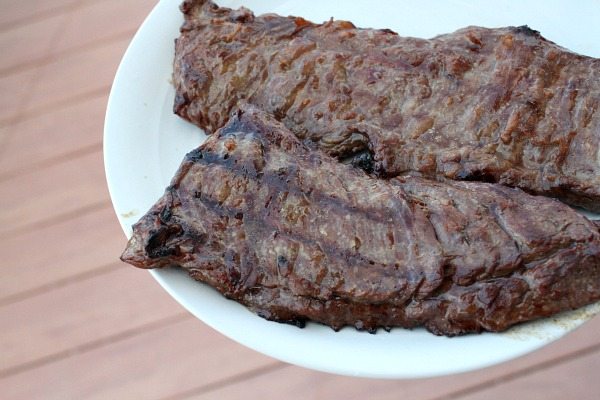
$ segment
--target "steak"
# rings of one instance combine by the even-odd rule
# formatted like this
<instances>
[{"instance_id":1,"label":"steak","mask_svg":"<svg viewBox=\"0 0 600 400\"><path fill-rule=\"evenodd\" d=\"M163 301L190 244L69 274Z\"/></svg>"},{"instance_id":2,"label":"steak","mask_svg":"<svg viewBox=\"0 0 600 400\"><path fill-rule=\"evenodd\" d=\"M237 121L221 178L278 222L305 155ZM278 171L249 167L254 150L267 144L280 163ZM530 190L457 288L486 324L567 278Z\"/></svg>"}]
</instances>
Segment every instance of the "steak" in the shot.
<instances>
[{"instance_id":1,"label":"steak","mask_svg":"<svg viewBox=\"0 0 600 400\"><path fill-rule=\"evenodd\" d=\"M379 328L424 326L433 333L449 336L484 330L501 331L514 324L572 309L600 299L600 233L597 225L556 200L528 194L518 189L490 183L431 180L412 175L386 180L378 179L305 144L275 118L253 107L244 107L202 145L188 154L161 199L137 222L121 260L142 268L182 267L195 279L211 285L228 298L236 300L266 319L303 326L308 319L339 329L347 325L372 332Z\"/></svg>"},{"instance_id":2,"label":"steak","mask_svg":"<svg viewBox=\"0 0 600 400\"><path fill-rule=\"evenodd\" d=\"M600 213L600 60L573 53L545 39L537 32L525 26L494 29L470 27L427 40L400 36L387 29L358 29L351 22L331 20L318 25L298 17L284 17L271 14L256 16L249 10L221 8L207 0L185 0L181 6L185 19L176 47L174 64L175 112L210 133L223 126L242 99L272 114L302 140L315 142L330 155L343 159L353 159L355 164L384 177L414 174L441 179L487 181L521 188L531 193L557 197L571 204Z\"/></svg>"}]
</instances>

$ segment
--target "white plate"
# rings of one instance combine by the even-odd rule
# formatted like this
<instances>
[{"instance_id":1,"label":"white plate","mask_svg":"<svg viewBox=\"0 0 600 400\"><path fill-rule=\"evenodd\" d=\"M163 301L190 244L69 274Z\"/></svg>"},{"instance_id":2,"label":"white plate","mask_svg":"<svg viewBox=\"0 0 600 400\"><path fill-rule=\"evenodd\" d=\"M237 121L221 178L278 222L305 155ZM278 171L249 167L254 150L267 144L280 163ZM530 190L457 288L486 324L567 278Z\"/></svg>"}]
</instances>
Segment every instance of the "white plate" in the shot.
<instances>
[{"instance_id":1,"label":"white plate","mask_svg":"<svg viewBox=\"0 0 600 400\"><path fill-rule=\"evenodd\" d=\"M437 337L422 329L410 330L397 329L372 335L348 328L336 333L324 326L309 323L305 329L262 320L237 303L225 299L213 289L192 280L178 270L158 270L151 273L170 294L195 316L230 338L253 349L287 362L323 371L356 376L386 378L413 378L455 373L480 368L508 360L534 350L562 336L600 311L600 305L593 305L559 317L523 325L501 334L470 335L454 338ZM154 9L133 39L118 69L109 100L105 124L104 152L107 181L116 213L127 236L131 236L131 226L161 196L185 153L199 145L205 137L200 130L176 117L171 111L174 93L170 83L173 53L173 39L177 37L182 18L178 9L179 0L163 0ZM429 37L470 25L481 25L490 27L527 24L555 42L574 51L600 57L598 13L594 2L578 2L575 9L569 2L490 2L378 1L375 8L372 1L245 0L241 1L220 1L221 5L235 7L243 4L257 13L270 12L299 15L316 22L331 18L352 20L357 26L393 29L402 35Z\"/></svg>"}]
</instances>

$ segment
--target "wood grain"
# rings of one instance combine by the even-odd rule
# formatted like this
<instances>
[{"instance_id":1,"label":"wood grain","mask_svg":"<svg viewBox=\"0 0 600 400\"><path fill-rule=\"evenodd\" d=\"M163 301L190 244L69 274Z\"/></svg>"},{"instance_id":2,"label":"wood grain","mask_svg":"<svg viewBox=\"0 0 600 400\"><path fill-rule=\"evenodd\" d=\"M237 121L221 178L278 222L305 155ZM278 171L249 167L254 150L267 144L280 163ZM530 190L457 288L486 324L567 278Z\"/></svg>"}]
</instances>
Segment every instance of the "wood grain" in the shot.
<instances>
[{"instance_id":1,"label":"wood grain","mask_svg":"<svg viewBox=\"0 0 600 400\"><path fill-rule=\"evenodd\" d=\"M130 38L138 28L157 2L156 0L105 0L101 2L88 2L72 11L68 23L64 28L61 36L53 50L55 55L86 46L125 34ZM111 25L110 29L106 29L107 24Z\"/></svg>"},{"instance_id":2,"label":"wood grain","mask_svg":"<svg viewBox=\"0 0 600 400\"><path fill-rule=\"evenodd\" d=\"M29 69L12 73L8 75L0 76L0 106L0 126L6 125L14 120L18 114L24 111L25 104L29 97L35 80L40 72L38 68L34 69ZM0 149L0 156L2 153L2 149Z\"/></svg>"},{"instance_id":3,"label":"wood grain","mask_svg":"<svg viewBox=\"0 0 600 400\"><path fill-rule=\"evenodd\" d=\"M16 303L0 307L0 325L3 329L0 339L0 346L3 350L0 367L0 376L11 374L27 365L34 365L41 360L57 354L64 354L67 350L130 330L140 326L182 313L182 309L165 293L146 271L135 269L119 262L121 267L102 275L80 281ZM28 327L25 335L23 327Z\"/></svg>"},{"instance_id":4,"label":"wood grain","mask_svg":"<svg viewBox=\"0 0 600 400\"><path fill-rule=\"evenodd\" d=\"M600 392L600 379L589 379L600 370L600 349L582 356L519 378L487 387L465 396L453 397L447 397L443 399L470 400L494 400L505 398L507 393L516 394L517 398L531 400L562 400L567 399L590 400L597 400Z\"/></svg>"},{"instance_id":5,"label":"wood grain","mask_svg":"<svg viewBox=\"0 0 600 400\"><path fill-rule=\"evenodd\" d=\"M0 163L0 181L17 174L31 172L48 166L54 161L64 161L66 157L73 157L84 151L93 149L97 151L101 149L103 133L103 124L107 100L107 94L102 94L97 96L59 108L50 113L43 113L2 128L1 136Z\"/></svg>"},{"instance_id":6,"label":"wood grain","mask_svg":"<svg viewBox=\"0 0 600 400\"><path fill-rule=\"evenodd\" d=\"M597 372L600 367L600 316L553 344L524 357L500 365L469 373L426 380L384 381L335 376L284 364L238 345L192 317L176 303L145 273L116 261L125 243L107 194L101 151L104 109L114 73L135 30L156 0L66 0L40 1L3 0L0 15L0 45L5 55L0 61L0 248L4 257L0 285L0 399L269 399L274 398L297 399L362 398L433 400L503 399L508 396L520 399L596 399L600 386Z\"/></svg>"},{"instance_id":7,"label":"wood grain","mask_svg":"<svg viewBox=\"0 0 600 400\"><path fill-rule=\"evenodd\" d=\"M27 104L24 112L28 115L36 114L38 110L50 107L57 103L63 103L71 99L76 99L80 94L96 91L103 88L108 94L108 89L112 83L117 67L131 38L126 37L107 43L103 43L96 47L88 48L78 52L68 54L41 67L40 76L32 91L31 99Z\"/></svg>"},{"instance_id":8,"label":"wood grain","mask_svg":"<svg viewBox=\"0 0 600 400\"><path fill-rule=\"evenodd\" d=\"M22 66L31 64L38 60L48 57L59 33L61 33L67 17L61 13L52 17L33 22L28 24L16 26L11 29L4 30L0 36L0 47L3 52L3 57L0 58L0 75L4 75L8 72L15 71Z\"/></svg>"},{"instance_id":9,"label":"wood grain","mask_svg":"<svg viewBox=\"0 0 600 400\"><path fill-rule=\"evenodd\" d=\"M198 393L180 397L182 399L217 399L221 400L238 399L242 397L249 399L284 398L291 400L300 399L317 399L340 398L348 400L371 398L385 400L404 398L429 400L446 398L454 393L461 393L475 387L475 393L497 381L509 381L517 376L526 374L530 371L544 371L555 360L594 345L600 346L600 338L596 338L600 323L600 318L595 318L583 327L564 338L541 350L509 362L481 370L457 375L426 379L404 380L377 380L346 377L321 373L297 367L292 367L275 371L213 391L207 392L199 388ZM577 398L568 396L564 398ZM504 397L493 397L499 399Z\"/></svg>"},{"instance_id":10,"label":"wood grain","mask_svg":"<svg viewBox=\"0 0 600 400\"><path fill-rule=\"evenodd\" d=\"M11 178L0 182L0 232L0 238L25 229L37 229L40 222L53 221L59 222L62 217L70 216L79 211L101 206L109 202L108 192L105 183L101 151L79 157L75 157L37 172Z\"/></svg>"},{"instance_id":11,"label":"wood grain","mask_svg":"<svg viewBox=\"0 0 600 400\"><path fill-rule=\"evenodd\" d=\"M241 374L278 363L271 359L238 345L193 318L155 329L142 331L134 337L128 338L85 352L0 380L0 392L7 398L13 400L42 399L46 400L81 399L91 400L100 399L161 399L196 386L207 386L219 382L225 382Z\"/></svg>"},{"instance_id":12,"label":"wood grain","mask_svg":"<svg viewBox=\"0 0 600 400\"><path fill-rule=\"evenodd\" d=\"M67 283L78 277L87 276L97 270L104 270L112 264L113 268L126 244L126 239L118 223L112 207L108 204L104 207L51 225L9 236L3 240L2 247L11 250L4 253L2 272L11 279L0 279L0 305L26 298L43 290L49 290L57 285ZM37 247L37 251L32 251L33 244L44 244Z\"/></svg>"},{"instance_id":13,"label":"wood grain","mask_svg":"<svg viewBox=\"0 0 600 400\"><path fill-rule=\"evenodd\" d=\"M58 15L64 15L82 0L30 0L26 1L20 0L2 0L2 11L0 14L0 32L19 26L26 25L41 20L54 17Z\"/></svg>"}]
</instances>

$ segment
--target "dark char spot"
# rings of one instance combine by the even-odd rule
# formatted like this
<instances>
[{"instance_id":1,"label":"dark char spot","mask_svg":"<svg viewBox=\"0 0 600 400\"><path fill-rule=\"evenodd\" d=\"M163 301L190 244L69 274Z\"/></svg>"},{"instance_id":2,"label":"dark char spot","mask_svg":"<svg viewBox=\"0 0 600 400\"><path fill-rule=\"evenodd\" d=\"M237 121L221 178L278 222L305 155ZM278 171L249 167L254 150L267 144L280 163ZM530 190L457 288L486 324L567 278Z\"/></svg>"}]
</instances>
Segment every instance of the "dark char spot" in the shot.
<instances>
[{"instance_id":1,"label":"dark char spot","mask_svg":"<svg viewBox=\"0 0 600 400\"><path fill-rule=\"evenodd\" d=\"M526 25L521 25L523 26L516 27L512 29L514 33L523 34L529 36L533 36L537 37L540 36L540 32L532 29Z\"/></svg>"},{"instance_id":2,"label":"dark char spot","mask_svg":"<svg viewBox=\"0 0 600 400\"><path fill-rule=\"evenodd\" d=\"M287 276L289 273L289 262L285 256L279 255L277 258L277 268L279 272L282 276Z\"/></svg>"},{"instance_id":3,"label":"dark char spot","mask_svg":"<svg viewBox=\"0 0 600 400\"><path fill-rule=\"evenodd\" d=\"M148 257L153 259L162 257L175 256L179 255L180 251L179 246L169 246L167 242L172 238L181 235L183 231L182 227L177 224L166 227L162 227L151 233L146 246L145 245L145 250L148 255Z\"/></svg>"},{"instance_id":4,"label":"dark char spot","mask_svg":"<svg viewBox=\"0 0 600 400\"><path fill-rule=\"evenodd\" d=\"M166 223L171 219L172 215L170 208L166 207L162 209L159 216L160 220L164 223Z\"/></svg>"},{"instance_id":5,"label":"dark char spot","mask_svg":"<svg viewBox=\"0 0 600 400\"><path fill-rule=\"evenodd\" d=\"M339 160L343 163L349 164L356 168L359 168L363 170L368 173L372 173L374 169L374 162L372 153L367 149L365 149L346 158Z\"/></svg>"},{"instance_id":6,"label":"dark char spot","mask_svg":"<svg viewBox=\"0 0 600 400\"><path fill-rule=\"evenodd\" d=\"M459 180L472 181L492 183L496 182L496 179L492 173L485 171L460 171L456 176Z\"/></svg>"},{"instance_id":7,"label":"dark char spot","mask_svg":"<svg viewBox=\"0 0 600 400\"><path fill-rule=\"evenodd\" d=\"M204 156L203 155L201 148L196 148L187 154L185 158L189 161L192 162L198 162L198 161L203 159Z\"/></svg>"}]
</instances>

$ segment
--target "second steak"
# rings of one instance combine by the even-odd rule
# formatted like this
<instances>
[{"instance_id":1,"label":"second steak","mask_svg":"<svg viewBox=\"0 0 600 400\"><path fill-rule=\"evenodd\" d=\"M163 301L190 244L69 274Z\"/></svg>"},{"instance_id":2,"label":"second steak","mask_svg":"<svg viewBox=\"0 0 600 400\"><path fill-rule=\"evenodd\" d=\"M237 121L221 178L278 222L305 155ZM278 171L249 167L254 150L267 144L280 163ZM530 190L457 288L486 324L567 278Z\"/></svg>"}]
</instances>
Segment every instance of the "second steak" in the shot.
<instances>
[{"instance_id":1,"label":"second steak","mask_svg":"<svg viewBox=\"0 0 600 400\"><path fill-rule=\"evenodd\" d=\"M187 0L181 5L186 19L176 46L174 80L177 92L175 112L211 133L225 124L231 111L242 99L274 115L300 138L316 142L321 149L338 158L357 158L356 164L386 177L412 173L458 180L489 181L519 187L529 192L561 198L569 203L600 212L600 60L575 54L546 40L537 32L526 27L490 29L471 27L427 40L400 36L388 30L360 29L345 21L331 21L318 25L300 18L270 15L254 16L248 9L230 10L205 0Z\"/></svg>"}]
</instances>

